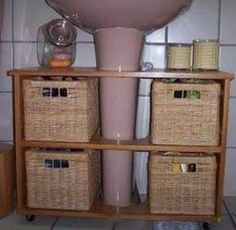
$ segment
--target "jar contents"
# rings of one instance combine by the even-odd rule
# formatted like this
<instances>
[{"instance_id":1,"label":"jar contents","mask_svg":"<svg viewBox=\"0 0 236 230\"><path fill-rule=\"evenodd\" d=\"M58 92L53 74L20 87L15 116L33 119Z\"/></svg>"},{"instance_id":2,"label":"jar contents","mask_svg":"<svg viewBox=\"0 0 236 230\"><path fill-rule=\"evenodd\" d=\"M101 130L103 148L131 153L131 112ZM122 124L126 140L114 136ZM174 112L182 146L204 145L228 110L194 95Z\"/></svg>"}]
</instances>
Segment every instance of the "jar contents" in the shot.
<instances>
[{"instance_id":1,"label":"jar contents","mask_svg":"<svg viewBox=\"0 0 236 230\"><path fill-rule=\"evenodd\" d=\"M49 63L51 67L67 67L71 66L71 55L67 54L53 54L51 58Z\"/></svg>"},{"instance_id":2,"label":"jar contents","mask_svg":"<svg viewBox=\"0 0 236 230\"><path fill-rule=\"evenodd\" d=\"M75 61L76 47L76 39L77 33L75 27L69 22L64 19L55 19L40 27L38 31L38 45L37 49L38 61L41 66L50 67L68 67L72 65Z\"/></svg>"}]
</instances>

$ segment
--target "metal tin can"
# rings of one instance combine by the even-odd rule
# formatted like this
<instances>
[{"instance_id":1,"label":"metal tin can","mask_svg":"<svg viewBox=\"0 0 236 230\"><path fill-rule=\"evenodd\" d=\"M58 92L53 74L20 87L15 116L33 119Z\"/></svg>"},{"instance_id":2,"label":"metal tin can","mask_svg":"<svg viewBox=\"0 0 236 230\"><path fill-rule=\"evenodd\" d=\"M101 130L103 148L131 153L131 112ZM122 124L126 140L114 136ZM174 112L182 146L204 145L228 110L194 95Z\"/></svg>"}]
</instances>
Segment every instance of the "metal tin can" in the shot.
<instances>
[{"instance_id":1,"label":"metal tin can","mask_svg":"<svg viewBox=\"0 0 236 230\"><path fill-rule=\"evenodd\" d=\"M193 43L193 69L196 70L218 70L219 68L219 44L218 40L194 40Z\"/></svg>"},{"instance_id":2,"label":"metal tin can","mask_svg":"<svg viewBox=\"0 0 236 230\"><path fill-rule=\"evenodd\" d=\"M167 50L167 68L171 70L189 70L191 67L191 45L189 44L169 44Z\"/></svg>"}]
</instances>

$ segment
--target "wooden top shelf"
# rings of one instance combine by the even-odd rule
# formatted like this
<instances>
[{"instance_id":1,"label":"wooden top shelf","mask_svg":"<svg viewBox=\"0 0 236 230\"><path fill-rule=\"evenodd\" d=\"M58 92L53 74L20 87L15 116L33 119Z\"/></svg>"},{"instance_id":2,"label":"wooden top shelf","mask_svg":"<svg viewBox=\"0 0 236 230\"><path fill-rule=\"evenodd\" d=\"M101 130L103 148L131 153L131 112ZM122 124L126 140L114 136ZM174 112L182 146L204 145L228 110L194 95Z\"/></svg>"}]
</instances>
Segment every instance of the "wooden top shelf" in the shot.
<instances>
[{"instance_id":1,"label":"wooden top shelf","mask_svg":"<svg viewBox=\"0 0 236 230\"><path fill-rule=\"evenodd\" d=\"M108 77L131 78L181 78L190 79L188 78L205 79L226 80L226 79L230 80L234 79L234 74L218 71L172 71L168 71L161 69L155 69L149 72L144 72L126 71L122 72L114 71L102 71L95 68L50 68L34 67L36 68L20 69L15 69L8 71L8 75L17 77L36 76L64 76L87 77Z\"/></svg>"},{"instance_id":2,"label":"wooden top shelf","mask_svg":"<svg viewBox=\"0 0 236 230\"><path fill-rule=\"evenodd\" d=\"M93 138L90 142L86 143L72 142L61 142L39 141L22 141L22 147L29 147L58 148L69 148L88 149L111 150L109 149L115 150L126 151L130 150L135 151L159 151L170 152L168 151L177 152L193 152L214 153L218 153L222 152L222 148L219 146L186 146L164 145L153 145L148 138L141 139L137 140L122 141L118 142L114 140L107 140L99 137L97 138Z\"/></svg>"}]
</instances>

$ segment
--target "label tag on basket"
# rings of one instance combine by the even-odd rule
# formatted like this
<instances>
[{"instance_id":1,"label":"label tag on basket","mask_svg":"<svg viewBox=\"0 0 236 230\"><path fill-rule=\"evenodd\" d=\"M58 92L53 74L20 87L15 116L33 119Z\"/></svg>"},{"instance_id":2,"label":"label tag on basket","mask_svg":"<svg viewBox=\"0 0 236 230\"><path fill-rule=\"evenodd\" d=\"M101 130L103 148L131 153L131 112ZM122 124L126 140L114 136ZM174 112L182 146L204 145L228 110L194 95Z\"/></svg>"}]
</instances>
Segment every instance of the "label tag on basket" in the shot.
<instances>
[{"instance_id":1,"label":"label tag on basket","mask_svg":"<svg viewBox=\"0 0 236 230\"><path fill-rule=\"evenodd\" d=\"M171 171L172 169L172 173L183 173L196 172L196 164L194 163L186 164L188 163L173 163L172 166Z\"/></svg>"},{"instance_id":2,"label":"label tag on basket","mask_svg":"<svg viewBox=\"0 0 236 230\"><path fill-rule=\"evenodd\" d=\"M45 97L50 97L48 98L55 97L68 97L68 95L67 88L60 88L52 87L54 88L47 87L43 87L42 90L42 96Z\"/></svg>"},{"instance_id":3,"label":"label tag on basket","mask_svg":"<svg viewBox=\"0 0 236 230\"><path fill-rule=\"evenodd\" d=\"M46 169L47 168L52 168L52 164L53 166L52 161L53 160L47 159L45 159L44 164Z\"/></svg>"},{"instance_id":4,"label":"label tag on basket","mask_svg":"<svg viewBox=\"0 0 236 230\"><path fill-rule=\"evenodd\" d=\"M44 167L47 168L69 168L69 161L67 160L63 160L53 159L55 160L49 159L45 159L44 162Z\"/></svg>"},{"instance_id":5,"label":"label tag on basket","mask_svg":"<svg viewBox=\"0 0 236 230\"><path fill-rule=\"evenodd\" d=\"M42 96L45 97L50 97L50 91L51 91L49 87L43 87L42 92Z\"/></svg>"},{"instance_id":6,"label":"label tag on basket","mask_svg":"<svg viewBox=\"0 0 236 230\"><path fill-rule=\"evenodd\" d=\"M200 99L201 97L201 92L196 90L175 90L174 93L174 98L181 99Z\"/></svg>"}]
</instances>

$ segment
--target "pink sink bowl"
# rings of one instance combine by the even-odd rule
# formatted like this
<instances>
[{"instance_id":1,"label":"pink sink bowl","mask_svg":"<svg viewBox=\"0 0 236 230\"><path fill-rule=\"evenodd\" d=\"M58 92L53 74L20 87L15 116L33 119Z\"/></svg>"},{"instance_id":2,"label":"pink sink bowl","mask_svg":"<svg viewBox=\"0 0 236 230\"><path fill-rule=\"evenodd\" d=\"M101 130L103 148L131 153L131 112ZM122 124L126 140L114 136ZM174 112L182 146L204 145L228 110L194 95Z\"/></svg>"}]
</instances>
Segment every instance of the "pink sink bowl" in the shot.
<instances>
[{"instance_id":1,"label":"pink sink bowl","mask_svg":"<svg viewBox=\"0 0 236 230\"><path fill-rule=\"evenodd\" d=\"M160 28L166 24L179 14L181 11L186 10L190 7L192 0L98 0L46 0L46 2L60 14L69 20L77 26L89 32L93 32L99 29L115 27L135 28L142 31L149 32Z\"/></svg>"}]
</instances>

